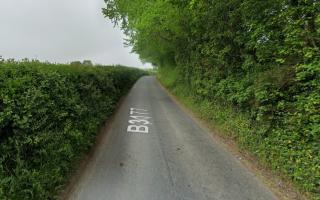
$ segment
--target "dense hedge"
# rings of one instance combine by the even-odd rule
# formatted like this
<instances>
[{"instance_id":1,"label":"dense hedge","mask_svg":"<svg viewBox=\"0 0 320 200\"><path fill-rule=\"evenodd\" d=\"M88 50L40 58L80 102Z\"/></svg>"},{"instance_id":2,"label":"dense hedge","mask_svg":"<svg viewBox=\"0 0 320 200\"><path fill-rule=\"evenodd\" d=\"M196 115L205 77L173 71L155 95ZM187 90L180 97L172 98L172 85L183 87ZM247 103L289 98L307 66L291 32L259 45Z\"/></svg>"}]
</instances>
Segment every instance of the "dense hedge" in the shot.
<instances>
[{"instance_id":1,"label":"dense hedge","mask_svg":"<svg viewBox=\"0 0 320 200\"><path fill-rule=\"evenodd\" d=\"M137 69L122 67L86 67L41 63L36 61L30 62L0 61L0 199L55 199L58 192L62 187L71 171L73 166L94 141L98 128L112 112L121 96L125 94L138 78L145 73Z\"/></svg>"},{"instance_id":2,"label":"dense hedge","mask_svg":"<svg viewBox=\"0 0 320 200\"><path fill-rule=\"evenodd\" d=\"M306 191L313 193L316 198L320 199L320 0L269 0L265 1L249 0L151 0L106 0L106 7L103 12L124 30L129 38L128 42L142 58L153 63L159 67L160 79L174 90L188 91L187 96L192 97L193 102L206 105L212 119L221 120L212 110L228 110L224 115L226 122L224 126L233 126L234 135L241 145L250 150L263 161L288 177ZM232 115L245 117L247 131L242 131L242 124L235 125L232 120Z\"/></svg>"}]
</instances>

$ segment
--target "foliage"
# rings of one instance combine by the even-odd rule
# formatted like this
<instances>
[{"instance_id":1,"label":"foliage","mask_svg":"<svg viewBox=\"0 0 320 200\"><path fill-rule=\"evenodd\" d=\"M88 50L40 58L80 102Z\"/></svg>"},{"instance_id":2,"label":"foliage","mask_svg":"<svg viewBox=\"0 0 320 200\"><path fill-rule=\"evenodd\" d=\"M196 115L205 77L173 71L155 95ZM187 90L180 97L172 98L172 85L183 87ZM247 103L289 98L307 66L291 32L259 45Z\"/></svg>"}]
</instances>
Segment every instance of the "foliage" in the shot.
<instances>
[{"instance_id":1,"label":"foliage","mask_svg":"<svg viewBox=\"0 0 320 200\"><path fill-rule=\"evenodd\" d=\"M0 195L0 199L56 199L58 191L60 191L65 183L74 163L80 159L83 153L87 151L94 141L98 128L112 112L119 99L133 84L145 72L135 69L118 66L112 67L91 67L62 65L43 63L36 61L31 61L16 62L12 60L0 62Z\"/></svg>"},{"instance_id":2,"label":"foliage","mask_svg":"<svg viewBox=\"0 0 320 200\"><path fill-rule=\"evenodd\" d=\"M175 91L188 91L188 96L192 98L194 102L207 105L208 109L219 108L230 108L234 112L226 112L228 116L234 115L245 116L250 131L242 132L239 123L239 128L232 128L236 133L239 143L257 155L263 162L268 163L276 170L284 174L306 191L312 193L315 198L320 198L320 54L320 0L270 0L266 1L244 0L207 1L198 0L106 0L106 7L103 11L105 15L111 19L122 28L128 37L127 41L140 56L144 60L151 62L159 68L160 79ZM226 123L231 126L236 127L230 117L225 117ZM219 117L211 116L219 121Z\"/></svg>"}]
</instances>

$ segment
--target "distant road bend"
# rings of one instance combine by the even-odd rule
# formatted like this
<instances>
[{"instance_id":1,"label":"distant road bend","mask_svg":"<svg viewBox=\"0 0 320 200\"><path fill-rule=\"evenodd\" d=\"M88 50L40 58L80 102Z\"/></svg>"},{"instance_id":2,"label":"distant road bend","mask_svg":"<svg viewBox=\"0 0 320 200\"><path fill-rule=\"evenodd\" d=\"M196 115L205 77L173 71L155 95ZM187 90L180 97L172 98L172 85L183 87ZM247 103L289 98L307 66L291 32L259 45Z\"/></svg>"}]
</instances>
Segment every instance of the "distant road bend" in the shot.
<instances>
[{"instance_id":1,"label":"distant road bend","mask_svg":"<svg viewBox=\"0 0 320 200\"><path fill-rule=\"evenodd\" d=\"M96 150L93 157L70 195L70 199L77 200L272 200L277 198L261 182L232 155L220 145L213 140L211 136L173 102L167 94L159 86L155 77L148 76L140 79L132 89L120 107L108 131L101 144Z\"/></svg>"}]
</instances>

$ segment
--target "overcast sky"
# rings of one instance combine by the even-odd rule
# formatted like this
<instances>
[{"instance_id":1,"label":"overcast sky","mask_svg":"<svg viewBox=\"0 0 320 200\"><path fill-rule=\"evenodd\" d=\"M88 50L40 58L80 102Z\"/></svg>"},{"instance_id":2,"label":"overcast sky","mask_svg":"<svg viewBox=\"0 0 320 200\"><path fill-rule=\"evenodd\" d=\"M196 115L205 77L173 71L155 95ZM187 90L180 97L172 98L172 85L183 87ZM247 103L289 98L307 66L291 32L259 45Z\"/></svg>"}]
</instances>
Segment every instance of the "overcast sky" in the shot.
<instances>
[{"instance_id":1,"label":"overcast sky","mask_svg":"<svg viewBox=\"0 0 320 200\"><path fill-rule=\"evenodd\" d=\"M131 49L123 46L123 38L125 37L118 28L114 28L110 21L105 18L101 12L101 8L104 7L104 0L0 0L0 54L5 58L13 58L17 59L26 58L34 58L45 61L64 63L79 60L89 59L98 64L119 64L138 67L150 67L150 64L143 65L140 61L138 55L130 53Z\"/></svg>"}]
</instances>

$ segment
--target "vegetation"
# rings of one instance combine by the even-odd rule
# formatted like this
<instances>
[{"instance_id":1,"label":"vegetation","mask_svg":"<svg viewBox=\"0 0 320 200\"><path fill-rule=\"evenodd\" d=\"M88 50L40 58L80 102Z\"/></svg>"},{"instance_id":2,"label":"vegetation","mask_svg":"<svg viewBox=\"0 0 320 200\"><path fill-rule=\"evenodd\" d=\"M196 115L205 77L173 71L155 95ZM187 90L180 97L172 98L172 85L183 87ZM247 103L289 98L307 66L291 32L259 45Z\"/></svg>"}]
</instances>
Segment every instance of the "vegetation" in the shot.
<instances>
[{"instance_id":1,"label":"vegetation","mask_svg":"<svg viewBox=\"0 0 320 200\"><path fill-rule=\"evenodd\" d=\"M231 131L233 136L241 146L249 150L263 162L269 164L272 168L288 177L301 188L310 193L316 199L320 199L320 0L270 0L266 1L246 0L164 0L105 0L106 6L103 10L104 14L123 30L128 37L127 42L142 59L153 64L159 68L159 77L161 81L175 92L191 99L194 105L200 105L202 112L209 119Z\"/></svg>"},{"instance_id":2,"label":"vegetation","mask_svg":"<svg viewBox=\"0 0 320 200\"><path fill-rule=\"evenodd\" d=\"M35 61L25 61L21 62L0 60L0 199L56 199L58 193L66 182L73 166L89 148L94 141L98 128L112 113L120 97L126 93L137 79L145 73L137 69L118 66L112 67L94 67L76 66L42 63Z\"/></svg>"}]
</instances>

